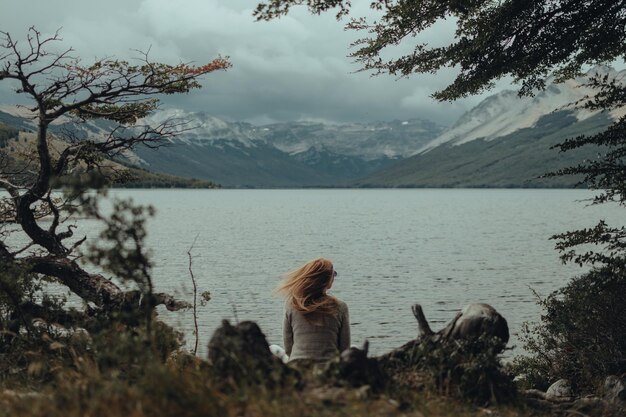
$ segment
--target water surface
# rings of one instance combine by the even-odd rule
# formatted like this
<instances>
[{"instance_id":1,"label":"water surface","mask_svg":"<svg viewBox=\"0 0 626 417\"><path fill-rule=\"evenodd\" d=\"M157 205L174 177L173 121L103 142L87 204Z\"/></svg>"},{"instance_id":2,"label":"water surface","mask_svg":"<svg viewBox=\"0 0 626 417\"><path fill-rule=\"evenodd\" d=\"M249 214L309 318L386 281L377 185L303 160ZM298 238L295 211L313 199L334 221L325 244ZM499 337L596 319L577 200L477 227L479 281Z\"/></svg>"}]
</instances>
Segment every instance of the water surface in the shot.
<instances>
[{"instance_id":1,"label":"water surface","mask_svg":"<svg viewBox=\"0 0 626 417\"><path fill-rule=\"evenodd\" d=\"M200 339L203 353L210 336L222 319L257 321L271 343L282 343L282 300L272 293L282 274L315 257L322 256L332 259L339 274L331 292L348 303L350 309L353 343L360 344L367 338L374 353L383 353L415 337L417 326L409 307L414 303L421 303L434 331L440 328L469 302L488 302L508 319L513 339L511 343L519 346L516 336L524 321L536 321L540 315L532 290L543 296L564 285L573 275L583 272L579 267L561 265L550 235L575 228L593 226L601 217L614 224L623 214L616 206L587 207L579 201L590 197L591 193L579 190L429 190L121 190L111 193L119 197L132 197L137 203L152 204L157 208L157 217L150 221L148 243L154 254L156 290L173 292L190 301L192 292L187 253L196 235L197 240L193 249L193 268L200 291L210 290L213 299L205 306L199 308ZM188 311L180 313L163 312L162 317L186 332L188 341L192 340L192 314Z\"/></svg>"}]
</instances>

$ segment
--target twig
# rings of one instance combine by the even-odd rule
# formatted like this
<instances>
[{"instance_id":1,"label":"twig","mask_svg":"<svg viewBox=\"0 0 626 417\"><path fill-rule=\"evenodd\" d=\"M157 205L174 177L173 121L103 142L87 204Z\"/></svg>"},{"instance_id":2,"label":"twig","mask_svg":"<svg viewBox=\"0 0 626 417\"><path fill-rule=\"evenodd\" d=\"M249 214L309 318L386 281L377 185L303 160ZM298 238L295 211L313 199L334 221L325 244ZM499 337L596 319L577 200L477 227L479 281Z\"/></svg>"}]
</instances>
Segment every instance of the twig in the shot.
<instances>
[{"instance_id":1,"label":"twig","mask_svg":"<svg viewBox=\"0 0 626 417\"><path fill-rule=\"evenodd\" d=\"M238 314L237 307L235 303L231 297L230 301L232 310L233 310L233 313L236 325L237 324L239 324Z\"/></svg>"},{"instance_id":2,"label":"twig","mask_svg":"<svg viewBox=\"0 0 626 417\"><path fill-rule=\"evenodd\" d=\"M193 353L196 356L197 352L199 341L199 333L197 317L197 284L193 273L192 266L192 257L191 252L199 236L199 232L195 237L193 242L191 246L187 252L189 261L188 268L192 282L193 286L193 314L195 334L195 341Z\"/></svg>"}]
</instances>

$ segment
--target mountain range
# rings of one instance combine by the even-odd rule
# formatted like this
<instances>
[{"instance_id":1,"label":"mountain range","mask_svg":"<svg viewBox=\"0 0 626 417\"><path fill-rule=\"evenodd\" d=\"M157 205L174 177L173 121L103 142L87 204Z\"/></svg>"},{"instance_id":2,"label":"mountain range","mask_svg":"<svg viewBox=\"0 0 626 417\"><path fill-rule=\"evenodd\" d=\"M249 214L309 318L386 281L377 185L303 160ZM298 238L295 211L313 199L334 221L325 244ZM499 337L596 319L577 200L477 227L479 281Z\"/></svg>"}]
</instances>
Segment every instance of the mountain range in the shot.
<instances>
[{"instance_id":1,"label":"mountain range","mask_svg":"<svg viewBox=\"0 0 626 417\"><path fill-rule=\"evenodd\" d=\"M142 122L153 125L171 119L183 120L188 123L180 128L180 134L159 149L139 148L124 155L126 162L153 171L179 176L207 179L229 187L303 187L326 186L399 187L540 187L573 186L577 178L537 179L544 173L596 155L597 148L561 154L550 147L568 137L600 131L626 113L625 108L609 113L575 109L571 104L594 92L584 85L588 77L597 74L620 78L626 77L626 71L618 72L608 67L596 67L584 77L559 84L548 83L547 88L533 97L519 97L515 91L505 90L488 97L447 128L431 121L418 119L366 123L334 124L315 122L289 122L256 126L248 123L227 121L202 112L188 112L172 109L159 112ZM57 136L99 140L114 127L106 121L78 123L70 119L60 119L50 128ZM0 123L26 130L35 128L23 109L3 105L0 109Z\"/></svg>"},{"instance_id":2,"label":"mountain range","mask_svg":"<svg viewBox=\"0 0 626 417\"><path fill-rule=\"evenodd\" d=\"M157 150L141 146L124 155L127 162L149 170L178 176L205 179L230 187L271 187L348 186L352 182L409 155L442 132L444 127L430 121L416 120L337 125L307 122L280 123L257 126L247 123L226 121L204 113L191 113L180 110L165 110L143 120L142 124L157 125L167 120L178 120L187 122L178 126L179 134ZM62 138L101 140L114 126L106 121L79 123L69 119L60 119L51 126L51 131ZM0 122L20 128L34 130L34 125L23 109L3 105L0 109Z\"/></svg>"},{"instance_id":3,"label":"mountain range","mask_svg":"<svg viewBox=\"0 0 626 417\"><path fill-rule=\"evenodd\" d=\"M546 173L579 163L583 160L596 158L599 150L593 146L560 153L552 147L568 138L600 132L619 118L626 115L626 106L607 113L576 108L573 104L595 93L586 85L590 76L598 75L621 80L626 79L626 70L618 72L609 67L600 66L591 70L584 76L561 83L549 82L546 89L533 97L519 97L516 91L505 90L488 97L461 117L443 133L423 146L410 157L356 181L354 186L375 187L572 187L582 179L577 177L540 178Z\"/></svg>"}]
</instances>

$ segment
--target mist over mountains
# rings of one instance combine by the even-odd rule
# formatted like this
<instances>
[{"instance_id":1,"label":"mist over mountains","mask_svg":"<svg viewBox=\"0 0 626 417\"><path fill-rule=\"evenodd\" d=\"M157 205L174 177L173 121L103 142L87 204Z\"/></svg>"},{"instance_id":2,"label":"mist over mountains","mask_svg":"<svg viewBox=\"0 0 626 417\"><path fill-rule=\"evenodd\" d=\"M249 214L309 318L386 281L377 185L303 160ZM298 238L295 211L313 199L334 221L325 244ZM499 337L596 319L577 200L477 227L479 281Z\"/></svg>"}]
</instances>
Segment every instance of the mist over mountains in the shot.
<instances>
[{"instance_id":1,"label":"mist over mountains","mask_svg":"<svg viewBox=\"0 0 626 417\"><path fill-rule=\"evenodd\" d=\"M546 172L595 156L597 149L584 150L563 154L549 148L567 137L598 132L626 113L624 108L608 113L574 109L571 104L594 92L583 85L589 75L598 74L624 79L626 71L618 72L608 67L596 67L583 77L560 84L549 84L545 90L533 97L519 97L515 91L505 90L488 97L447 128L431 121L418 119L366 123L334 124L315 122L289 122L257 126L249 123L227 121L202 112L191 113L173 109L160 112L141 122L154 125L170 119L186 121L180 128L180 134L158 150L141 147L123 156L127 162L152 171L187 177L207 179L229 187L332 187L351 186L380 187L536 187L573 186L576 178L536 179ZM100 141L115 126L105 121L78 123L70 119L61 119L50 128L57 136ZM24 129L35 129L24 109L4 105L0 110L0 123Z\"/></svg>"},{"instance_id":2,"label":"mist over mountains","mask_svg":"<svg viewBox=\"0 0 626 417\"><path fill-rule=\"evenodd\" d=\"M370 187L570 187L576 185L581 179L573 177L541 178L545 173L576 164L585 159L597 159L598 147L582 148L563 153L551 148L567 138L600 132L626 113L625 107L610 112L596 111L575 108L574 104L595 93L586 84L591 75L599 75L623 81L626 77L626 70L618 72L609 67L599 66L591 70L584 76L558 84L549 82L545 90L532 97L519 97L515 91L505 90L488 97L461 117L441 135L427 143L412 156L357 181L354 185Z\"/></svg>"}]
</instances>

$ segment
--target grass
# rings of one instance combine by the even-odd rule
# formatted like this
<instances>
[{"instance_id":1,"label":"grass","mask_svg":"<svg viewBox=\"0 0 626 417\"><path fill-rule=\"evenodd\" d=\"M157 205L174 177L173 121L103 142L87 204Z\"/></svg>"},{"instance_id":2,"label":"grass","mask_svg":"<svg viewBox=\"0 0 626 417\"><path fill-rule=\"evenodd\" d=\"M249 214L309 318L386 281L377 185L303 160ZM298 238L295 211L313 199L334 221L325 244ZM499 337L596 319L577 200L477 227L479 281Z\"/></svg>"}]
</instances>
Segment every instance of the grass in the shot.
<instances>
[{"instance_id":1,"label":"grass","mask_svg":"<svg viewBox=\"0 0 626 417\"><path fill-rule=\"evenodd\" d=\"M184 352L171 353L165 361L160 347L146 345L141 336L116 330L83 345L52 341L46 350L23 352L23 361L17 366L6 361L16 352L9 352L0 357L1 376L0 385L0 417L109 417L118 416L147 417L186 416L231 417L364 417L377 416L402 417L477 417L488 416L511 417L540 417L554 415L550 410L532 407L519 396L505 404L475 405L429 383L430 375L410 369L376 393L367 386L351 388L311 372L304 375L304 384L297 384L292 378L269 389L266 384L237 380L218 374L208 361ZM605 417L619 417L618 411L593 410L584 414ZM48 360L45 367L33 367L28 364L40 363L45 356ZM564 416L577 414L559 413ZM168 338L160 335L161 340Z\"/></svg>"},{"instance_id":2,"label":"grass","mask_svg":"<svg viewBox=\"0 0 626 417\"><path fill-rule=\"evenodd\" d=\"M426 393L416 395L408 401L399 401L384 394L370 398L355 389L331 390L315 389L299 391L289 388L269 391L260 387L243 389L227 394L219 390L205 373L197 371L180 371L162 368L149 370L143 378L132 383L113 379L77 379L44 389L36 395L18 396L11 394L0 394L0 416L96 417L119 416L170 416L269 417L290 416L307 417L343 416L347 417L384 416L434 416L483 416L487 415L512 416L540 416L545 414L520 407L508 406L485 408L471 406L459 401Z\"/></svg>"}]
</instances>

